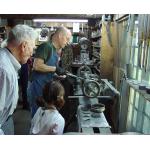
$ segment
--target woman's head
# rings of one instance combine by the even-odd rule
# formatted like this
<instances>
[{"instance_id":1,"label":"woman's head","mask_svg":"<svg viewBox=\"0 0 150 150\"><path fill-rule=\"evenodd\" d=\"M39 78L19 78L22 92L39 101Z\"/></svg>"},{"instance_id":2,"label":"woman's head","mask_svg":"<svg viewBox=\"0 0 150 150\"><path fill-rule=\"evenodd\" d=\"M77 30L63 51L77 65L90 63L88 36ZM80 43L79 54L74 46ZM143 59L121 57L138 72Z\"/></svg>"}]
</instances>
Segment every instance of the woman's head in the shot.
<instances>
[{"instance_id":1,"label":"woman's head","mask_svg":"<svg viewBox=\"0 0 150 150\"><path fill-rule=\"evenodd\" d=\"M64 94L65 92L63 87L60 82L56 81L52 81L50 82L49 82L45 85L43 89L43 93L44 105L40 105L40 106L44 106L47 107L49 105L54 105L56 108L61 109L59 108L63 107L65 101L64 100Z\"/></svg>"}]
</instances>

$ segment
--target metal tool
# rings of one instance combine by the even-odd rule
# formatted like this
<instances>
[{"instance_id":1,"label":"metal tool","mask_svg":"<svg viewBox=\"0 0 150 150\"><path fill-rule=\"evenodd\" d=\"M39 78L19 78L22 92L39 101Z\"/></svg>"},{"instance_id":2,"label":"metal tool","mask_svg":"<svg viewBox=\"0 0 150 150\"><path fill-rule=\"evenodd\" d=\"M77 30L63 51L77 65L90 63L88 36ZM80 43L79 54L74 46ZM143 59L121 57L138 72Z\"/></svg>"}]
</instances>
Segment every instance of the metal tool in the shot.
<instances>
[{"instance_id":1,"label":"metal tool","mask_svg":"<svg viewBox=\"0 0 150 150\"><path fill-rule=\"evenodd\" d=\"M145 69L145 73L148 69L148 65L149 53L150 32L150 15L142 14L138 16L138 42L139 40L138 47L139 53L138 58L140 66L140 67Z\"/></svg>"},{"instance_id":2,"label":"metal tool","mask_svg":"<svg viewBox=\"0 0 150 150\"><path fill-rule=\"evenodd\" d=\"M103 84L102 84L98 82L99 80L98 76L94 74L90 74L86 72L88 71L78 71L78 73L80 76L73 75L72 73L68 72L66 73L67 75L68 76L79 79L81 83L82 89L83 94L88 97L92 98L97 97L100 93L103 87ZM82 70L82 68L78 69L81 70Z\"/></svg>"}]
</instances>

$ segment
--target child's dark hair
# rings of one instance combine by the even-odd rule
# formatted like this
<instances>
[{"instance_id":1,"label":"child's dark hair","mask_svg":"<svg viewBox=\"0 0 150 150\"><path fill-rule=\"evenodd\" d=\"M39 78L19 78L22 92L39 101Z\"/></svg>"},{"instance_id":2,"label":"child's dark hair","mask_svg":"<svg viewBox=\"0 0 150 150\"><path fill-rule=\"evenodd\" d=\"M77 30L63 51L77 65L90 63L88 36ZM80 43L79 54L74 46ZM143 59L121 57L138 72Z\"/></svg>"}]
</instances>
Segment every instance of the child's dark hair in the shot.
<instances>
[{"instance_id":1,"label":"child's dark hair","mask_svg":"<svg viewBox=\"0 0 150 150\"><path fill-rule=\"evenodd\" d=\"M37 102L38 106L46 108L48 108L49 103L50 104L53 104L56 108L60 109L64 104L64 99L61 98L61 96L64 96L65 90L64 92L64 87L62 85L59 81L52 81L48 82L44 87L43 90L43 94L42 96L44 97L39 97L37 100Z\"/></svg>"}]
</instances>

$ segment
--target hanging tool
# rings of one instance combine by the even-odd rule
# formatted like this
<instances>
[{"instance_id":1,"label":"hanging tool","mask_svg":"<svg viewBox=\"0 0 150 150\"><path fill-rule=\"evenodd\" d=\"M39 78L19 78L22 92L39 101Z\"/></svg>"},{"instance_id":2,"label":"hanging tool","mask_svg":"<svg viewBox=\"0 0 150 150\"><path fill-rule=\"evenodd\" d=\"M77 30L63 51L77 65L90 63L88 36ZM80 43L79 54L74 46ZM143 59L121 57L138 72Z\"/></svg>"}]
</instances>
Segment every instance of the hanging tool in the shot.
<instances>
[{"instance_id":1,"label":"hanging tool","mask_svg":"<svg viewBox=\"0 0 150 150\"><path fill-rule=\"evenodd\" d=\"M127 31L129 35L129 39L127 39L128 45L132 45L130 46L129 47L128 53L129 55L129 63L133 64L134 62L135 47L135 43L133 43L134 41L134 37L135 23L135 17L136 19L135 15L129 15L128 26L127 27Z\"/></svg>"},{"instance_id":2,"label":"hanging tool","mask_svg":"<svg viewBox=\"0 0 150 150\"><path fill-rule=\"evenodd\" d=\"M112 47L112 38L110 29L111 25L111 20L109 16L108 15L108 19L107 22L104 22L105 28L106 26L107 38L110 46Z\"/></svg>"},{"instance_id":3,"label":"hanging tool","mask_svg":"<svg viewBox=\"0 0 150 150\"><path fill-rule=\"evenodd\" d=\"M129 24L129 31L131 36L133 36L134 29L135 23L135 15L131 14L133 15L130 15Z\"/></svg>"},{"instance_id":4,"label":"hanging tool","mask_svg":"<svg viewBox=\"0 0 150 150\"><path fill-rule=\"evenodd\" d=\"M142 63L140 62L142 62L141 58L142 60L142 48L143 36L142 32L143 24L143 15L139 14L141 15L138 15L138 67L139 65L141 69L142 67Z\"/></svg>"},{"instance_id":5,"label":"hanging tool","mask_svg":"<svg viewBox=\"0 0 150 150\"><path fill-rule=\"evenodd\" d=\"M142 44L144 44L143 47L144 45L143 51L143 55L142 68L145 68L146 57L146 53L147 41L147 15L144 15L144 19L143 28L144 26L143 30L143 34L144 38L143 36L144 40L143 38L144 43Z\"/></svg>"},{"instance_id":6,"label":"hanging tool","mask_svg":"<svg viewBox=\"0 0 150 150\"><path fill-rule=\"evenodd\" d=\"M147 32L148 28L147 30L148 16L143 14L141 15L139 15L138 22L139 23L138 28L138 33L139 31L138 36L138 43L139 41L138 45L139 53L138 58L140 65L141 68L145 68L146 61L147 57L146 59L147 49L146 51L147 47Z\"/></svg>"}]
</instances>

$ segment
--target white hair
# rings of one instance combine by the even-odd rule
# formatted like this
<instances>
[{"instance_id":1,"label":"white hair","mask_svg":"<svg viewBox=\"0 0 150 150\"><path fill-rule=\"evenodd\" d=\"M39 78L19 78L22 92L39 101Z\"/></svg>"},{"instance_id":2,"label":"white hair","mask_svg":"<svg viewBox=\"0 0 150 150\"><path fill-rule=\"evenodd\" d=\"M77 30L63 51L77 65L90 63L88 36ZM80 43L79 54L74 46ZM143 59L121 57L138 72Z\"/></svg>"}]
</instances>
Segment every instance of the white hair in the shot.
<instances>
[{"instance_id":1,"label":"white hair","mask_svg":"<svg viewBox=\"0 0 150 150\"><path fill-rule=\"evenodd\" d=\"M2 42L0 45L1 48L5 48L7 45L7 39L6 39L3 41Z\"/></svg>"},{"instance_id":2,"label":"white hair","mask_svg":"<svg viewBox=\"0 0 150 150\"><path fill-rule=\"evenodd\" d=\"M10 43L14 41L18 43L19 44L23 42L24 41L28 41L30 40L35 41L38 36L37 32L31 27L27 26L29 25L24 25L18 24L20 25L16 25L10 32L8 36L8 43Z\"/></svg>"}]
</instances>

